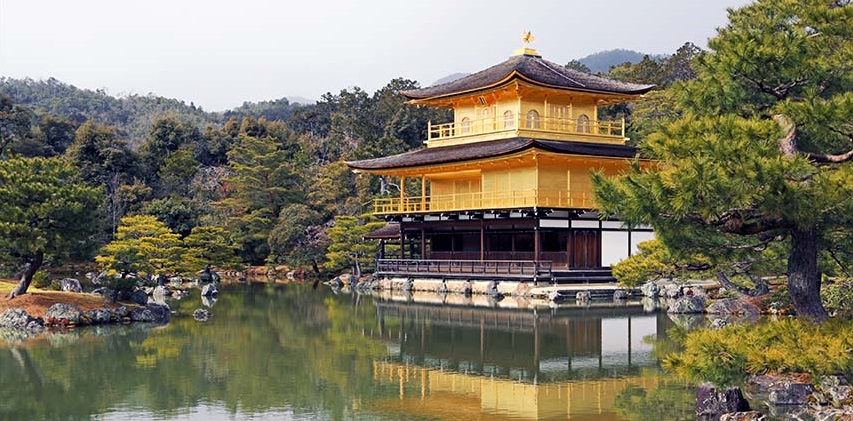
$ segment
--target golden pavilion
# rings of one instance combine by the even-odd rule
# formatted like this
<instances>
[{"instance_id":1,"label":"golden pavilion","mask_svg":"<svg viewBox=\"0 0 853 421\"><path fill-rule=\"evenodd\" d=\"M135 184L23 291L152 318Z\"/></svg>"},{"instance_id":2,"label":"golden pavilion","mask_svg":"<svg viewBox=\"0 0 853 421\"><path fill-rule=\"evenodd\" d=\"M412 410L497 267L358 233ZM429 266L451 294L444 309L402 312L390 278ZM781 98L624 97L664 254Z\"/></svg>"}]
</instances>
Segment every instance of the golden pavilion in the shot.
<instances>
[{"instance_id":1,"label":"golden pavilion","mask_svg":"<svg viewBox=\"0 0 853 421\"><path fill-rule=\"evenodd\" d=\"M536 50L525 46L504 62L445 84L402 92L411 105L453 109L453 121L428 125L426 147L397 155L347 162L353 170L399 180L400 194L375 200L374 213L390 222L388 226L370 235L382 244L376 269L379 276L414 276L447 279L503 279L543 281L612 281L609 266L629 256L640 242L654 237L650 227L627 227L619 220L602 220L596 212L590 176L594 170L612 176L624 170L637 155L637 150L626 143L624 120L608 121L599 119L599 107L633 101L654 87L623 82L577 71L543 59ZM399 253L391 258L384 251L384 243L400 243Z\"/></svg>"}]
</instances>

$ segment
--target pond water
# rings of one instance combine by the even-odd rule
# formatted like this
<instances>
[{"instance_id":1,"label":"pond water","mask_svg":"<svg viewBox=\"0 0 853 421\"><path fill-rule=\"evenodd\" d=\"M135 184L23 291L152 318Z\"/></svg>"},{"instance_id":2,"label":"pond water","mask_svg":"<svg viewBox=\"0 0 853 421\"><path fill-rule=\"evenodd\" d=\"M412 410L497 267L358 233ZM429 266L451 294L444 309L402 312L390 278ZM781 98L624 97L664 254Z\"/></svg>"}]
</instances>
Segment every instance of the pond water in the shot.
<instances>
[{"instance_id":1,"label":"pond water","mask_svg":"<svg viewBox=\"0 0 853 421\"><path fill-rule=\"evenodd\" d=\"M176 313L170 325L155 328L139 325L81 329L68 333L51 333L24 343L0 345L0 420L64 419L178 419L182 420L281 419L310 420L366 419L371 420L693 420L695 390L661 371L657 355L669 347L666 334L674 324L665 314L633 302L617 305L593 302L592 306L533 307L531 303L508 298L498 303L483 297L368 295L337 293L321 286L255 284L225 288L211 309L215 316L206 323L195 322L190 314L203 305L197 295L169 303Z\"/></svg>"}]
</instances>

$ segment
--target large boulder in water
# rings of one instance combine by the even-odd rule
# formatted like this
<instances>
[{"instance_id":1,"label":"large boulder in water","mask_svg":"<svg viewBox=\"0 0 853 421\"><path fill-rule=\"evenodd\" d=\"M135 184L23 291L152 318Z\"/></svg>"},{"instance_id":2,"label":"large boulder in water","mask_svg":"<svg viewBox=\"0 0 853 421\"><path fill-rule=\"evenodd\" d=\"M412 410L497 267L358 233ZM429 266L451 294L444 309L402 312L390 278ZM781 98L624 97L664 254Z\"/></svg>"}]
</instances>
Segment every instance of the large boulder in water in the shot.
<instances>
[{"instance_id":1,"label":"large boulder in water","mask_svg":"<svg viewBox=\"0 0 853 421\"><path fill-rule=\"evenodd\" d=\"M653 282L648 282L643 284L640 289L642 294L646 297L657 297L660 290L657 284Z\"/></svg>"},{"instance_id":2,"label":"large boulder in water","mask_svg":"<svg viewBox=\"0 0 853 421\"><path fill-rule=\"evenodd\" d=\"M148 296L144 290L138 289L133 291L128 294L127 299L131 302L138 305L145 305L148 301Z\"/></svg>"},{"instance_id":3,"label":"large boulder in water","mask_svg":"<svg viewBox=\"0 0 853 421\"><path fill-rule=\"evenodd\" d=\"M82 288L79 280L72 278L65 278L60 281L60 285L61 291L68 292L78 293L82 293Z\"/></svg>"},{"instance_id":4,"label":"large boulder in water","mask_svg":"<svg viewBox=\"0 0 853 421\"><path fill-rule=\"evenodd\" d=\"M209 320L213 315L208 309L203 308L199 308L194 311L192 315L195 320L201 322L205 322Z\"/></svg>"},{"instance_id":5,"label":"large boulder in water","mask_svg":"<svg viewBox=\"0 0 853 421\"><path fill-rule=\"evenodd\" d=\"M739 299L719 299L712 302L707 309L707 313L711 314L730 315L756 316L760 314L760 309L755 305L745 300Z\"/></svg>"},{"instance_id":6,"label":"large boulder in water","mask_svg":"<svg viewBox=\"0 0 853 421\"><path fill-rule=\"evenodd\" d=\"M79 324L84 314L79 307L73 305L62 303L57 303L50 306L46 311L44 319L48 325L74 325Z\"/></svg>"},{"instance_id":7,"label":"large boulder in water","mask_svg":"<svg viewBox=\"0 0 853 421\"><path fill-rule=\"evenodd\" d=\"M214 296L209 297L207 296L203 296L201 297L202 303L202 305L206 307L211 308L215 305L218 299Z\"/></svg>"},{"instance_id":8,"label":"large boulder in water","mask_svg":"<svg viewBox=\"0 0 853 421\"><path fill-rule=\"evenodd\" d=\"M813 384L796 381L779 381L774 383L770 386L768 402L775 405L805 405L809 403L809 397L817 391Z\"/></svg>"},{"instance_id":9,"label":"large boulder in water","mask_svg":"<svg viewBox=\"0 0 853 421\"><path fill-rule=\"evenodd\" d=\"M167 304L156 303L149 303L143 308L136 308L130 311L130 320L136 322L145 322L161 324L168 322L171 316L171 311Z\"/></svg>"},{"instance_id":10,"label":"large boulder in water","mask_svg":"<svg viewBox=\"0 0 853 421\"><path fill-rule=\"evenodd\" d=\"M750 411L750 406L744 397L740 388L735 387L724 389L717 388L710 384L706 383L698 386L696 394L696 415L703 418L718 419L722 414L735 412Z\"/></svg>"},{"instance_id":11,"label":"large boulder in water","mask_svg":"<svg viewBox=\"0 0 853 421\"><path fill-rule=\"evenodd\" d=\"M24 330L36 332L40 332L44 330L43 323L41 319L34 318L28 314L25 310L18 308L13 308L7 310L0 315L0 328L4 328L18 330Z\"/></svg>"},{"instance_id":12,"label":"large boulder in water","mask_svg":"<svg viewBox=\"0 0 853 421\"><path fill-rule=\"evenodd\" d=\"M705 309L705 302L704 297L693 295L691 296L685 296L678 298L668 310L668 313L675 314L693 314L704 313Z\"/></svg>"},{"instance_id":13,"label":"large boulder in water","mask_svg":"<svg viewBox=\"0 0 853 421\"><path fill-rule=\"evenodd\" d=\"M85 315L88 320L90 324L106 324L111 322L112 318L112 314L109 310L105 309L94 309L86 312Z\"/></svg>"},{"instance_id":14,"label":"large boulder in water","mask_svg":"<svg viewBox=\"0 0 853 421\"><path fill-rule=\"evenodd\" d=\"M216 287L212 284L207 284L202 288L201 292L201 296L204 297L212 297L218 295L218 291Z\"/></svg>"}]
</instances>

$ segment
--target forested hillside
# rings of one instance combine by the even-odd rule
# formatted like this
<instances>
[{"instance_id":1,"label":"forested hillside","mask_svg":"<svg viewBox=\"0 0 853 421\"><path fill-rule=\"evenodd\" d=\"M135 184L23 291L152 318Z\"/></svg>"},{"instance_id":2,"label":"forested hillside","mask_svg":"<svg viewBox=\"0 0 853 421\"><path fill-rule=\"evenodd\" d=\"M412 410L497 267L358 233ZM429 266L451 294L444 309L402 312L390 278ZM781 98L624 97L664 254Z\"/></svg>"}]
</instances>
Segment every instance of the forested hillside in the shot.
<instances>
[{"instance_id":1,"label":"forested hillside","mask_svg":"<svg viewBox=\"0 0 853 421\"><path fill-rule=\"evenodd\" d=\"M132 147L136 147L143 142L154 122L163 116L171 116L200 128L210 125L221 125L233 117L240 119L244 117L265 118L269 120L288 120L295 108L307 106L307 104L292 103L286 98L255 103L247 102L231 110L223 112L207 112L193 103L187 104L184 101L152 95L130 95L119 97L112 96L101 90L91 90L78 88L52 78L46 80L20 79L0 77L0 95L5 95L13 99L15 103L25 106L38 114L52 114L80 124L90 119L98 123L115 127L121 136L126 138Z\"/></svg>"},{"instance_id":2,"label":"forested hillside","mask_svg":"<svg viewBox=\"0 0 853 421\"><path fill-rule=\"evenodd\" d=\"M203 111L200 107L177 100L151 95L134 95L118 98L109 95L102 90L81 89L52 78L44 80L0 78L0 94L12 97L15 103L23 105L40 114L54 114L81 125L86 119L119 128L134 146L144 139L154 120L159 116L168 115L180 116L180 119L198 126L215 123L221 123L221 116Z\"/></svg>"},{"instance_id":3,"label":"forested hillside","mask_svg":"<svg viewBox=\"0 0 853 421\"><path fill-rule=\"evenodd\" d=\"M207 113L191 105L155 97L113 98L101 92L84 91L54 80L40 82L3 79L3 91L17 96L0 95L0 157L62 157L78 170L83 182L102 191L101 227L93 240L100 245L108 243L126 215L150 215L165 223L171 232L187 238L201 227L227 227L227 239L243 262L250 264L323 264L329 240L326 232L335 215L361 215L371 208L365 205L379 190L380 183L369 175L356 178L343 161L397 153L420 146L426 137L427 120L444 121L451 118L446 111L405 106L399 91L418 87L416 82L398 78L371 95L357 87L334 94L328 93L314 105L292 105L285 99L242 106L223 115Z\"/></svg>"}]
</instances>

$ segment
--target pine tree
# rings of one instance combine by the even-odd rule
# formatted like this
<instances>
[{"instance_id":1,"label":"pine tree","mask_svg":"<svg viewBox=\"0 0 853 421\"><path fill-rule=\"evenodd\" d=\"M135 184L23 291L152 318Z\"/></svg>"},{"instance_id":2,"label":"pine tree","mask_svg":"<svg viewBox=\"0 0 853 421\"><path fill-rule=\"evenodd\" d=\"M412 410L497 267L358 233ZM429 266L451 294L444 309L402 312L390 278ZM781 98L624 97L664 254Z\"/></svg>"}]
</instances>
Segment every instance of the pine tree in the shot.
<instances>
[{"instance_id":1,"label":"pine tree","mask_svg":"<svg viewBox=\"0 0 853 421\"><path fill-rule=\"evenodd\" d=\"M198 226L193 228L191 233L183 240L185 248L182 257L182 266L188 273L194 273L204 268L208 263L221 268L236 268L240 266L240 262L236 255L235 248L229 239L229 232L224 227L216 226Z\"/></svg>"},{"instance_id":2,"label":"pine tree","mask_svg":"<svg viewBox=\"0 0 853 421\"><path fill-rule=\"evenodd\" d=\"M748 273L759 266L767 270L781 248L791 297L798 314L818 321L828 317L820 301L821 272L818 261L825 256L841 267L849 267L853 242L853 169L850 162L853 155L853 71L853 9L847 1L802 0L760 1L729 13L730 22L709 43L711 51L698 58L696 80L674 86L680 117L648 137L640 146L644 157L657 161L649 166L635 165L629 173L611 181L595 176L597 198L606 213L620 215L631 223L651 223L670 252L676 256L695 252L708 256L717 268Z\"/></svg>"},{"instance_id":3,"label":"pine tree","mask_svg":"<svg viewBox=\"0 0 853 421\"><path fill-rule=\"evenodd\" d=\"M97 188L90 187L81 182L78 171L61 158L13 158L0 162L0 231L0 254L5 262L13 262L22 268L21 281L9 296L13 297L26 293L33 276L46 260L58 262L73 254L80 254L92 245L94 234L97 230L99 207L102 199Z\"/></svg>"},{"instance_id":4,"label":"pine tree","mask_svg":"<svg viewBox=\"0 0 853 421\"><path fill-rule=\"evenodd\" d=\"M384 225L382 221L377 221L371 217L358 218L351 216L336 216L334 226L327 231L331 242L326 255L327 261L327 270L335 271L343 270L348 268L352 269L355 276L360 276L363 268L371 266L375 261L374 257L377 250L376 240L364 240L364 236Z\"/></svg>"},{"instance_id":5,"label":"pine tree","mask_svg":"<svg viewBox=\"0 0 853 421\"><path fill-rule=\"evenodd\" d=\"M172 232L165 223L150 215L139 215L122 217L114 240L102 248L95 260L105 269L117 273L123 278L130 274L136 274L151 277L157 274L173 274L181 272L181 261L183 250L183 245L179 235Z\"/></svg>"}]
</instances>

